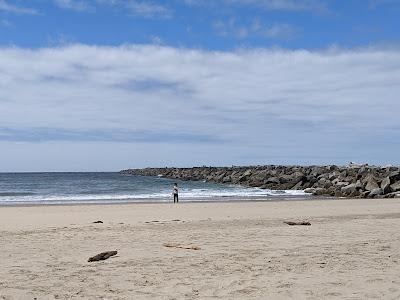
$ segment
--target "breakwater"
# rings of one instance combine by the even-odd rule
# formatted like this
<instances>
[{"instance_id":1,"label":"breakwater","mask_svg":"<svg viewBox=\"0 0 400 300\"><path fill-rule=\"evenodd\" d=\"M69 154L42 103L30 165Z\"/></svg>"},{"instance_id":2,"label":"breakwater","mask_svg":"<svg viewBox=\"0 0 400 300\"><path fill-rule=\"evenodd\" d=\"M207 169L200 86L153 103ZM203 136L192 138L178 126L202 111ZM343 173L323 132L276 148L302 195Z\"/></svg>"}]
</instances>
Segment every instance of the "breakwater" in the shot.
<instances>
[{"instance_id":1,"label":"breakwater","mask_svg":"<svg viewBox=\"0 0 400 300\"><path fill-rule=\"evenodd\" d=\"M206 181L218 183L233 184L252 187L258 187L263 189L280 190L304 190L309 193L319 196L352 197L365 198L389 198L400 197L400 168L392 166L382 167L363 165L351 164L347 166L338 166L334 165L324 166L289 166L269 165L265 166L215 167L171 168L154 168L132 169L123 170L119 173L127 175L158 176L173 179L199 181Z\"/></svg>"}]
</instances>

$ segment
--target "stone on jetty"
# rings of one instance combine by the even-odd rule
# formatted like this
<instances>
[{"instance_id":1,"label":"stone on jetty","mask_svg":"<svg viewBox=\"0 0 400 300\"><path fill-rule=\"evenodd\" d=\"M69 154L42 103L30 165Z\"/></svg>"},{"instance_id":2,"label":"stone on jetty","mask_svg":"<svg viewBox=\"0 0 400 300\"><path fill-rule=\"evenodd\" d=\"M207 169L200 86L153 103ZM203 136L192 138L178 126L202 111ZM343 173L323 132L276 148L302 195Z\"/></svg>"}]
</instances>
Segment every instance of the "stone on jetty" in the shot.
<instances>
[{"instance_id":1,"label":"stone on jetty","mask_svg":"<svg viewBox=\"0 0 400 300\"><path fill-rule=\"evenodd\" d=\"M130 175L153 176L184 180L205 181L210 182L230 184L239 184L244 186L275 190L303 190L308 193L318 196L328 196L356 198L374 198L399 197L400 191L400 168L392 166L382 167L372 166L353 163L347 166L338 166L334 165L320 166L283 166L277 165L255 166L209 167L177 168L158 168L130 169L121 171L120 174Z\"/></svg>"}]
</instances>

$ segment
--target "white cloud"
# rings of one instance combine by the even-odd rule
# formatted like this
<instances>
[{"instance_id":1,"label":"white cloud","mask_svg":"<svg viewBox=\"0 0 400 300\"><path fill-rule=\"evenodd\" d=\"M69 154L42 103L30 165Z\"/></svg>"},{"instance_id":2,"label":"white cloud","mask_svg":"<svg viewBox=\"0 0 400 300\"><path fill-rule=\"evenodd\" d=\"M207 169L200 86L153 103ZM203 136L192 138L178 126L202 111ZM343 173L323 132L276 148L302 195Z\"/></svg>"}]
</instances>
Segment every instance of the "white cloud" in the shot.
<instances>
[{"instance_id":1,"label":"white cloud","mask_svg":"<svg viewBox=\"0 0 400 300\"><path fill-rule=\"evenodd\" d=\"M156 35L152 35L154 36L150 36L150 40L152 44L161 45L163 44L163 39L160 37Z\"/></svg>"},{"instance_id":2,"label":"white cloud","mask_svg":"<svg viewBox=\"0 0 400 300\"><path fill-rule=\"evenodd\" d=\"M73 10L78 11L89 11L93 10L93 6L88 3L87 1L75 0L54 0L55 4L61 8Z\"/></svg>"},{"instance_id":3,"label":"white cloud","mask_svg":"<svg viewBox=\"0 0 400 300\"><path fill-rule=\"evenodd\" d=\"M269 10L286 10L290 11L307 10L322 10L326 9L325 3L320 0L225 0L227 3L256 6Z\"/></svg>"},{"instance_id":4,"label":"white cloud","mask_svg":"<svg viewBox=\"0 0 400 300\"><path fill-rule=\"evenodd\" d=\"M373 9L377 8L384 5L398 5L400 4L400 0L370 0L369 3L369 7Z\"/></svg>"},{"instance_id":5,"label":"white cloud","mask_svg":"<svg viewBox=\"0 0 400 300\"><path fill-rule=\"evenodd\" d=\"M160 4L149 1L127 0L54 0L56 5L60 7L65 9L69 9L77 11L93 11L97 6L113 7L124 10L128 14L133 16L137 16L145 18L170 18L173 14L172 10Z\"/></svg>"},{"instance_id":6,"label":"white cloud","mask_svg":"<svg viewBox=\"0 0 400 300\"><path fill-rule=\"evenodd\" d=\"M288 24L275 24L271 26L261 30L261 34L268 38L284 38L284 39L293 37L297 34L298 30L293 26Z\"/></svg>"},{"instance_id":7,"label":"white cloud","mask_svg":"<svg viewBox=\"0 0 400 300\"><path fill-rule=\"evenodd\" d=\"M9 21L4 19L0 19L0 27L11 27L14 25Z\"/></svg>"},{"instance_id":8,"label":"white cloud","mask_svg":"<svg viewBox=\"0 0 400 300\"><path fill-rule=\"evenodd\" d=\"M30 8L22 7L11 4L8 2L4 0L0 0L0 11L3 11L16 14L29 14L33 15L38 14L37 10Z\"/></svg>"},{"instance_id":9,"label":"white cloud","mask_svg":"<svg viewBox=\"0 0 400 300\"><path fill-rule=\"evenodd\" d=\"M141 1L127 1L125 5L130 10L132 14L150 18L170 18L172 15L172 11L168 8L162 5L156 4L156 3Z\"/></svg>"},{"instance_id":10,"label":"white cloud","mask_svg":"<svg viewBox=\"0 0 400 300\"><path fill-rule=\"evenodd\" d=\"M249 37L256 36L262 37L270 39L289 39L294 37L298 34L299 30L292 25L283 23L281 24L277 23L269 26L264 25L259 19L255 19L251 24L245 25L241 24L239 25L235 18L231 18L226 21L216 21L213 26L217 34L223 36L233 36L240 39L244 39Z\"/></svg>"},{"instance_id":11,"label":"white cloud","mask_svg":"<svg viewBox=\"0 0 400 300\"><path fill-rule=\"evenodd\" d=\"M196 164L200 149L204 151L201 162L218 164L233 163L293 162L297 159L302 162L363 160L372 159L388 162L398 162L400 124L398 120L400 85L400 51L396 49L380 49L328 50L324 51L251 49L231 52L220 52L175 48L153 45L140 45L113 47L75 45L66 47L31 50L16 48L0 48L0 133L8 142L26 140L57 140L64 139L114 142L114 146L125 139L127 144L140 145L157 143L152 153L148 145L139 156L145 162L156 156L158 147L168 147L177 151L172 162L191 161Z\"/></svg>"},{"instance_id":12,"label":"white cloud","mask_svg":"<svg viewBox=\"0 0 400 300\"><path fill-rule=\"evenodd\" d=\"M267 10L292 11L307 11L324 12L328 11L327 3L323 0L183 0L183 3L190 6L213 6L213 7L221 5L236 5L259 8ZM379 0L384 1L386 0Z\"/></svg>"}]
</instances>

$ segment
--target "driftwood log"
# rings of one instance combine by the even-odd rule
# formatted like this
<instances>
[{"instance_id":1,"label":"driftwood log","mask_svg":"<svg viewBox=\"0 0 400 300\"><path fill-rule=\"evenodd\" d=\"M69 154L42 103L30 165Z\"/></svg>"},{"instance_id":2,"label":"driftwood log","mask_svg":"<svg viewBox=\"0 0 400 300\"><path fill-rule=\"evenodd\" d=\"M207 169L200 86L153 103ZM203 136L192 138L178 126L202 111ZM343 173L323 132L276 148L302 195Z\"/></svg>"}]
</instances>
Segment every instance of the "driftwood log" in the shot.
<instances>
[{"instance_id":1,"label":"driftwood log","mask_svg":"<svg viewBox=\"0 0 400 300\"><path fill-rule=\"evenodd\" d=\"M105 260L117 254L117 251L106 251L89 258L88 261L89 262L91 262Z\"/></svg>"},{"instance_id":2,"label":"driftwood log","mask_svg":"<svg viewBox=\"0 0 400 300\"><path fill-rule=\"evenodd\" d=\"M298 222L286 221L284 223L291 226L300 225L306 226L310 226L311 224L310 222L302 221Z\"/></svg>"},{"instance_id":3,"label":"driftwood log","mask_svg":"<svg viewBox=\"0 0 400 300\"><path fill-rule=\"evenodd\" d=\"M167 243L163 244L164 247L173 248L177 248L191 250L201 250L201 248L197 246L193 245L186 245L174 243Z\"/></svg>"}]
</instances>

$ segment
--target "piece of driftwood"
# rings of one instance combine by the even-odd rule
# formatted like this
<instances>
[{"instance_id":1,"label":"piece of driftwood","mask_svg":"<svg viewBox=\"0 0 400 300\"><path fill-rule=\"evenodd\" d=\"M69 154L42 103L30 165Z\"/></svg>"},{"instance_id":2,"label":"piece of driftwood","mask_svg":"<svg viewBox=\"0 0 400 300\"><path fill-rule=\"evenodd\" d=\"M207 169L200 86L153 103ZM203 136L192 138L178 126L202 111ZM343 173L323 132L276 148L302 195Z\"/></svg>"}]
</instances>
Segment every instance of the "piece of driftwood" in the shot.
<instances>
[{"instance_id":1,"label":"piece of driftwood","mask_svg":"<svg viewBox=\"0 0 400 300\"><path fill-rule=\"evenodd\" d=\"M102 223L104 222L100 220L98 221L92 222L96 224L98 223Z\"/></svg>"},{"instance_id":2,"label":"piece of driftwood","mask_svg":"<svg viewBox=\"0 0 400 300\"><path fill-rule=\"evenodd\" d=\"M91 262L105 260L117 254L117 251L106 251L89 258L88 261L89 262Z\"/></svg>"},{"instance_id":3,"label":"piece of driftwood","mask_svg":"<svg viewBox=\"0 0 400 300\"><path fill-rule=\"evenodd\" d=\"M191 250L201 250L201 248L197 246L191 245L186 245L174 243L166 243L162 245L169 248L177 248Z\"/></svg>"},{"instance_id":4,"label":"piece of driftwood","mask_svg":"<svg viewBox=\"0 0 400 300\"><path fill-rule=\"evenodd\" d=\"M300 225L306 226L310 226L312 224L309 222L303 221L295 222L289 221L285 221L284 223L291 226Z\"/></svg>"}]
</instances>

